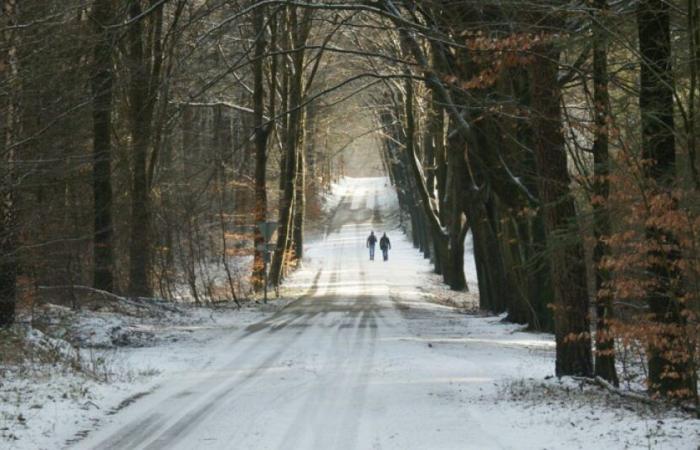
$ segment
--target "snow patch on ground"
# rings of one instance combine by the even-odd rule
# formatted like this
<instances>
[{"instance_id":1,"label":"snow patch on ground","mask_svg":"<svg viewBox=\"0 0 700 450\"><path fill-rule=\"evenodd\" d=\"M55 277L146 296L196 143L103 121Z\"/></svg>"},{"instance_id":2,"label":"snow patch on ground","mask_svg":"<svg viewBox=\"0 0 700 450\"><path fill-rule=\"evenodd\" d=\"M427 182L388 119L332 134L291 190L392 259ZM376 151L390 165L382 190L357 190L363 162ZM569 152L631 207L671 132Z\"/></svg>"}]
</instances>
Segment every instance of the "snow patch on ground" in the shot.
<instances>
[{"instance_id":1,"label":"snow patch on ground","mask_svg":"<svg viewBox=\"0 0 700 450\"><path fill-rule=\"evenodd\" d=\"M10 449L55 449L62 448L99 425L102 420L119 409L126 399L150 393L174 372L193 367L204 367L215 359L218 353L209 351L218 340L256 321L280 306L273 305L263 308L248 306L238 310L225 307L219 309L179 307L177 312L167 311L159 316L138 317L120 312L81 311L77 312L55 305L46 305L45 310L36 312L35 320L52 335L45 334L37 328L19 325L11 331L21 341L25 360L22 364L3 364L0 368L0 447Z\"/></svg>"}]
</instances>

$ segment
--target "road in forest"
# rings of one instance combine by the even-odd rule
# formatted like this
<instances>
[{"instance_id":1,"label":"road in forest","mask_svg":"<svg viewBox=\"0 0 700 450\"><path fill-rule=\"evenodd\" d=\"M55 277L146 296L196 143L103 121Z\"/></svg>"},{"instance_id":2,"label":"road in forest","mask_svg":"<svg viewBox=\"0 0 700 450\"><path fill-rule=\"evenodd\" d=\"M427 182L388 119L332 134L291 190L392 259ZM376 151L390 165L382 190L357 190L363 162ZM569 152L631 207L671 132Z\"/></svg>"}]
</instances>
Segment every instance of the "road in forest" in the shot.
<instances>
[{"instance_id":1,"label":"road in forest","mask_svg":"<svg viewBox=\"0 0 700 450\"><path fill-rule=\"evenodd\" d=\"M431 392L451 379L482 378L486 375L476 367L473 374L465 374L461 367L435 359L426 343L417 341L407 322L424 317L391 295L396 287L415 289L411 266L397 261L414 250L397 235L392 236L395 249L389 262L382 262L379 250L375 261L368 261L364 241L370 230L382 232L382 216L377 196L384 185L375 184L344 196L330 218L325 239L311 247L313 280L306 293L283 309L227 338L227 344L212 349L221 359L206 369L179 374L155 392L115 415L113 421L77 445L86 448L114 449L277 448L426 448L433 434L442 433L456 444L467 437L474 446L479 442L492 446L495 438L476 431L468 417L450 417ZM406 281L409 286L396 286Z\"/></svg>"},{"instance_id":2,"label":"road in forest","mask_svg":"<svg viewBox=\"0 0 700 450\"><path fill-rule=\"evenodd\" d=\"M77 444L77 448L126 449L396 449L589 448L591 435L598 436L600 448L612 448L628 438L611 430L616 423L612 416L597 412L595 421L582 418L588 409L550 403L540 406L515 404L502 393L510 381L531 376L540 380L553 368L551 336L519 333L493 319L466 316L446 307L426 302L419 289L430 279L428 263L395 230L391 235L393 248L389 262L369 261L364 243L371 228L381 234L385 223L396 223L395 201L383 178L353 183L342 196L326 227L326 236L310 246L304 275L289 279L305 287L305 294L282 309L246 327L225 334L211 346L212 363L204 368L171 374L156 391L121 410L104 425Z\"/></svg>"}]
</instances>

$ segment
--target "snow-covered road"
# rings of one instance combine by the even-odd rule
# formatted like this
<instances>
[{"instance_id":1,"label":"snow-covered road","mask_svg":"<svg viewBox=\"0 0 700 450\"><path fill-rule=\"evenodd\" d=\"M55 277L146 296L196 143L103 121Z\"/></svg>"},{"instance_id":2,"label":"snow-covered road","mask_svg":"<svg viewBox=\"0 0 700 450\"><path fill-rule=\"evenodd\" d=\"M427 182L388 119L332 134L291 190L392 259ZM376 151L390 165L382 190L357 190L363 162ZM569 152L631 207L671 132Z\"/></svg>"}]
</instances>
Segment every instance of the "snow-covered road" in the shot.
<instances>
[{"instance_id":1,"label":"snow-covered road","mask_svg":"<svg viewBox=\"0 0 700 450\"><path fill-rule=\"evenodd\" d=\"M516 327L500 324L497 319L468 316L426 300L420 291L431 279L429 265L395 229L388 229L393 247L389 261L368 261L364 241L371 228L380 233L393 221L392 194L384 179L346 180L326 229L328 235L309 246L303 269L291 277L286 288L303 290L303 295L285 307L241 329L231 331L200 350L211 353L208 365L172 372L162 380L160 388L118 412L84 440L77 443L77 448L122 449L365 449L624 448L647 447L649 430L616 431L616 427L645 426L645 419L612 411L599 412L595 406L513 403L504 391L511 381L532 377L540 380L552 370L552 342L549 336L516 332ZM693 448L693 428L671 418L664 426L675 426L685 438L668 440L668 430L653 448Z\"/></svg>"}]
</instances>

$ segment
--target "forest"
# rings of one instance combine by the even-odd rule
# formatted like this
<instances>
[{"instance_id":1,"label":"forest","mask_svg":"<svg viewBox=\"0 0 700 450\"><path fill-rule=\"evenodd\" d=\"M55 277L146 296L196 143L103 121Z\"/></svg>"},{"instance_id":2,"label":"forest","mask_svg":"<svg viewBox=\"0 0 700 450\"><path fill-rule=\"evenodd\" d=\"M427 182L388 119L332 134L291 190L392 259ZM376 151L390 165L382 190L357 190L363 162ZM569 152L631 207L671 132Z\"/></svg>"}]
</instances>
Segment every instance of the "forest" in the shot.
<instances>
[{"instance_id":1,"label":"forest","mask_svg":"<svg viewBox=\"0 0 700 450\"><path fill-rule=\"evenodd\" d=\"M472 241L478 279L478 308L535 331L555 334L555 375L594 379L615 390L629 370L642 372L650 398L674 402L697 412L700 357L700 160L700 7L697 0L326 0L3 0L0 33L0 325L8 327L37 305L54 301L78 310L86 296L112 295L204 305L253 303L263 291L265 245L275 248L269 266L269 288L278 288L303 260L306 236L324 228L324 200L334 184L344 176L347 153L372 141L380 144L376 156L397 192L404 232L452 291L468 290L464 269L465 239ZM276 221L274 241L267 244L257 224Z\"/></svg>"}]
</instances>

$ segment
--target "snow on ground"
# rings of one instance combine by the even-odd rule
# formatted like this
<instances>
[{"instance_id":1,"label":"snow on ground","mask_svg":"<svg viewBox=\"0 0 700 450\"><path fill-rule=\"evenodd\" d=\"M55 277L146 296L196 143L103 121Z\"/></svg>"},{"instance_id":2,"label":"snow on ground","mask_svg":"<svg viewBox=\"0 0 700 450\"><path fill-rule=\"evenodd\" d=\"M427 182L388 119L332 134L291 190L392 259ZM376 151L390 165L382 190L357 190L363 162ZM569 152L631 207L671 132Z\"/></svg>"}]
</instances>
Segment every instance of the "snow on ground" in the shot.
<instances>
[{"instance_id":1,"label":"snow on ground","mask_svg":"<svg viewBox=\"0 0 700 450\"><path fill-rule=\"evenodd\" d=\"M501 322L501 318L464 313L439 301L449 295L431 268L397 229L396 198L385 178L344 179L336 185L323 238L307 244L304 264L284 284L281 301L262 307L245 307L242 311L200 309L143 323L112 323L119 318L104 319L114 326L141 327L153 336L133 346L89 350L108 361L115 368L110 384L65 370L31 373L6 372L0 388L2 448L139 448L370 449L560 449L609 448L696 449L700 438L700 422L676 412L643 407L568 380L553 380L554 344L551 335L522 332L520 327ZM364 241L370 230L387 233L393 242L389 261L368 261ZM112 333L96 336L94 342L112 342Z\"/></svg>"},{"instance_id":2,"label":"snow on ground","mask_svg":"<svg viewBox=\"0 0 700 450\"><path fill-rule=\"evenodd\" d=\"M203 366L211 362L212 356L207 350L228 330L235 330L257 320L262 312L257 308L245 308L241 311L197 309L188 309L178 314L169 314L165 317L140 319L114 313L83 311L70 317L73 322L70 326L56 324L46 327L59 336L61 327L69 331L63 337L82 346L79 350L68 344L67 340L52 338L34 328L30 329L23 325L14 330L18 335L27 335L28 346L24 351L33 359L21 365L3 365L0 371L0 448L15 449L57 449L91 429L119 409L121 404L129 399L152 391L172 373L190 366ZM58 317L54 311L50 317ZM67 310L62 317L69 316Z\"/></svg>"}]
</instances>

